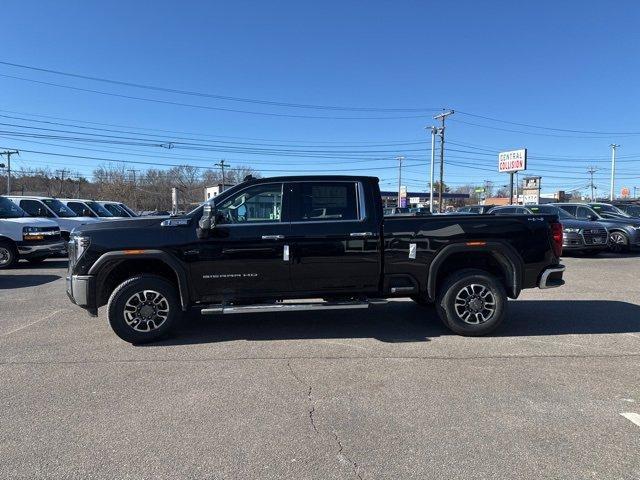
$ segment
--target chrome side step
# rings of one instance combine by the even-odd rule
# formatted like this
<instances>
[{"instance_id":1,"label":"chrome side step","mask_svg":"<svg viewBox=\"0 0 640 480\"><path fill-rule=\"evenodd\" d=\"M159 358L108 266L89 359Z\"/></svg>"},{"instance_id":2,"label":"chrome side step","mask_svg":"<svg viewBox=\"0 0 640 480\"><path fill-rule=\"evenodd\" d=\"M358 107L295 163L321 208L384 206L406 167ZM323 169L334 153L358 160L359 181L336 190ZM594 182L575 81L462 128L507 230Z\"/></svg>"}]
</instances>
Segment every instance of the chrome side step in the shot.
<instances>
[{"instance_id":1,"label":"chrome side step","mask_svg":"<svg viewBox=\"0 0 640 480\"><path fill-rule=\"evenodd\" d=\"M206 307L201 310L201 315L231 314L252 313L279 312L310 311L348 309L365 309L372 305L376 305L386 303L385 299L373 299L370 301L351 301L292 303L259 304L247 305L218 305Z\"/></svg>"}]
</instances>

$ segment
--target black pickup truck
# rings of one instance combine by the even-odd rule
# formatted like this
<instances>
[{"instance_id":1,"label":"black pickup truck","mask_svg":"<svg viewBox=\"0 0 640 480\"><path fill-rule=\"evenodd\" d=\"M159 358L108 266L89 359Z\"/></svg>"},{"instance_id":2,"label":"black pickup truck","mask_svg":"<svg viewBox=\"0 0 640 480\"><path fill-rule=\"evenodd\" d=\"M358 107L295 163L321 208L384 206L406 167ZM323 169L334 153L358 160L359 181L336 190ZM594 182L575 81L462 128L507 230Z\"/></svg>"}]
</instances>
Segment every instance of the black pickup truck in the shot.
<instances>
[{"instance_id":1,"label":"black pickup truck","mask_svg":"<svg viewBox=\"0 0 640 480\"><path fill-rule=\"evenodd\" d=\"M564 266L559 263L562 247L562 227L554 215L469 216L449 215L384 217L377 178L360 176L297 176L246 180L187 214L166 219L139 218L86 225L74 231L69 243L69 271L66 290L70 299L95 316L101 306L107 305L109 322L118 336L132 343L154 341L167 333L185 310L198 309L203 315L259 312L365 308L391 297L410 297L420 305L435 303L439 316L450 329L462 335L484 335L495 329L505 316L508 298L517 298L522 289L562 286Z\"/></svg>"}]
</instances>

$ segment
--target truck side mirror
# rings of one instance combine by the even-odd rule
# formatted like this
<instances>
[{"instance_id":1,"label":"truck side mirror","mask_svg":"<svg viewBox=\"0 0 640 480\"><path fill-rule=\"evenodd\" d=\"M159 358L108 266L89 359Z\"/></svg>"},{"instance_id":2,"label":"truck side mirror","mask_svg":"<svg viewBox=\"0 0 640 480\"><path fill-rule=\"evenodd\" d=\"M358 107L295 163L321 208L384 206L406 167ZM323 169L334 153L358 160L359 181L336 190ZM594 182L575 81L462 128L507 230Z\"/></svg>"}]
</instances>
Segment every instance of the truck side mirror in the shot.
<instances>
[{"instance_id":1,"label":"truck side mirror","mask_svg":"<svg viewBox=\"0 0 640 480\"><path fill-rule=\"evenodd\" d=\"M197 233L198 239L204 239L208 238L210 229L215 226L215 220L213 214L213 210L211 204L208 203L203 206L203 210L202 215L198 223Z\"/></svg>"}]
</instances>

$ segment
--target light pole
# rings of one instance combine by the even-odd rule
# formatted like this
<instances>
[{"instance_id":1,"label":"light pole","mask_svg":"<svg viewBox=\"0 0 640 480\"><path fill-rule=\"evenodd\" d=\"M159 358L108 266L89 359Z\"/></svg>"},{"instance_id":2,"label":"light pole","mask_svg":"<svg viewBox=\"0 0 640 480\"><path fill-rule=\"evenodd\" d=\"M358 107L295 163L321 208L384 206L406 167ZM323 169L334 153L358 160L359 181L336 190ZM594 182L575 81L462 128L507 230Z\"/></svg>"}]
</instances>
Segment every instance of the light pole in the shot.
<instances>
[{"instance_id":1,"label":"light pole","mask_svg":"<svg viewBox=\"0 0 640 480\"><path fill-rule=\"evenodd\" d=\"M610 201L613 201L615 197L615 167L616 153L616 149L621 146L617 144L611 144L612 152L611 174L610 191Z\"/></svg>"},{"instance_id":2,"label":"light pole","mask_svg":"<svg viewBox=\"0 0 640 480\"><path fill-rule=\"evenodd\" d=\"M433 213L434 209L434 177L435 155L435 138L438 131L437 127L431 126L431 152L430 175L430 198L429 202L430 206L430 212Z\"/></svg>"}]
</instances>

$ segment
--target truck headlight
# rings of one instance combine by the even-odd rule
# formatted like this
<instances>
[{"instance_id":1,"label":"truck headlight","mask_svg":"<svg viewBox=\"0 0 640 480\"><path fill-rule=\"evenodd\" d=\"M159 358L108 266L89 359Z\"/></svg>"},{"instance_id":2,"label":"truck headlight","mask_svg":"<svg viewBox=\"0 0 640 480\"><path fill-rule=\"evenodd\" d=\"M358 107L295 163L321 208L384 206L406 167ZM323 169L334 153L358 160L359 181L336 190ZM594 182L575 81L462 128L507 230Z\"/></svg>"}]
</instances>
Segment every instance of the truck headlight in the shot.
<instances>
[{"instance_id":1,"label":"truck headlight","mask_svg":"<svg viewBox=\"0 0 640 480\"><path fill-rule=\"evenodd\" d=\"M579 228L565 228L562 230L566 233L580 233L581 231L581 229Z\"/></svg>"},{"instance_id":2,"label":"truck headlight","mask_svg":"<svg viewBox=\"0 0 640 480\"><path fill-rule=\"evenodd\" d=\"M77 235L74 235L70 241L74 243L75 257L76 262L81 257L90 245L90 238Z\"/></svg>"}]
</instances>

